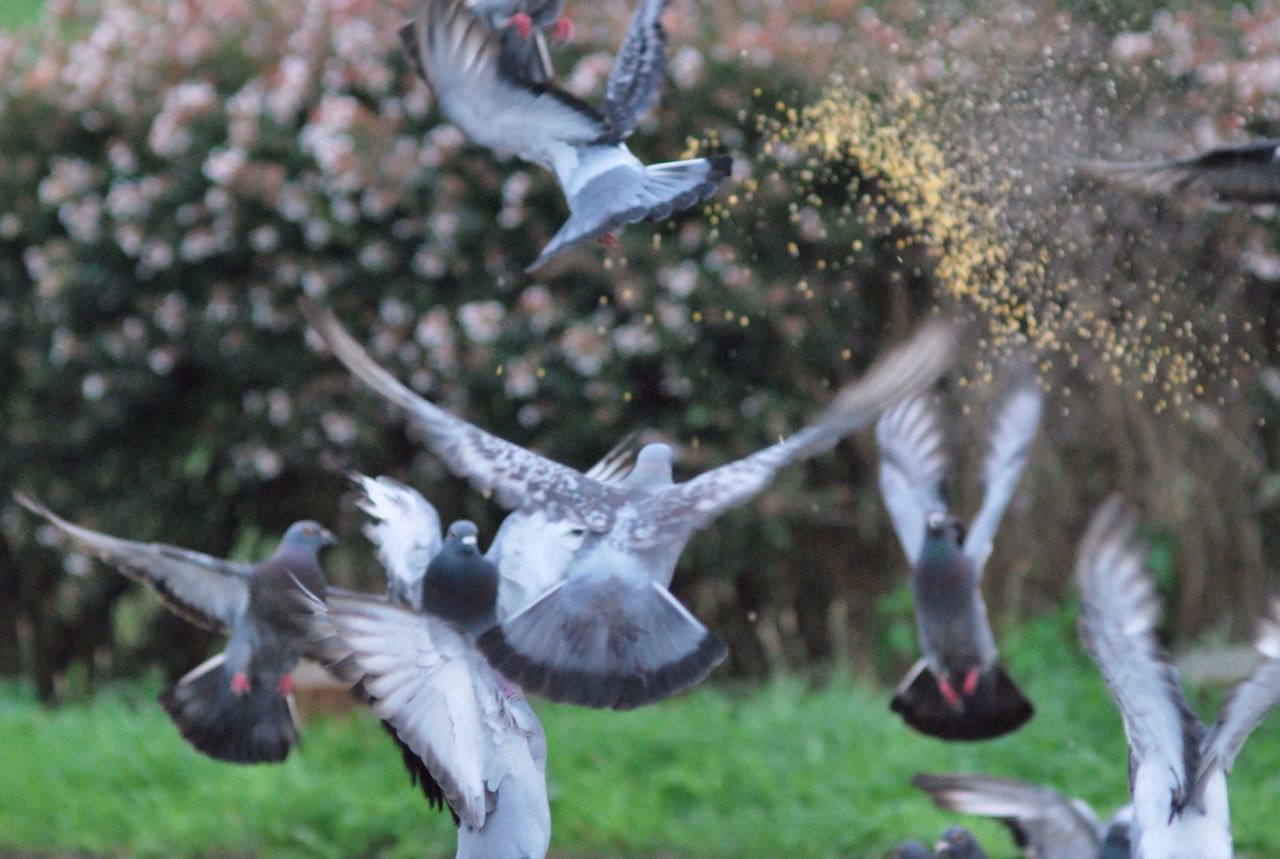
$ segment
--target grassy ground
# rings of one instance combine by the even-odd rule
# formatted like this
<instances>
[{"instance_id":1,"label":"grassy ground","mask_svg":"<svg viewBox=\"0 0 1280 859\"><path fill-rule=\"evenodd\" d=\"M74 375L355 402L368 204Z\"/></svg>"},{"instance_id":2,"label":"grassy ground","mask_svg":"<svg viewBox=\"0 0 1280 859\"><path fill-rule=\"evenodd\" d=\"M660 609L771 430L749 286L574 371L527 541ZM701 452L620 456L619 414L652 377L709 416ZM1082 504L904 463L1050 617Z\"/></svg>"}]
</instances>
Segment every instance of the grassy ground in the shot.
<instances>
[{"instance_id":1,"label":"grassy ground","mask_svg":"<svg viewBox=\"0 0 1280 859\"><path fill-rule=\"evenodd\" d=\"M38 20L43 6L43 0L0 0L0 29L14 28L34 23Z\"/></svg>"},{"instance_id":2,"label":"grassy ground","mask_svg":"<svg viewBox=\"0 0 1280 859\"><path fill-rule=\"evenodd\" d=\"M1065 615L1005 637L1009 663L1039 706L1038 718L1017 735L984 745L945 744L911 734L888 712L886 692L843 682L813 691L795 679L742 690L708 687L673 701L625 714L540 705L549 740L554 857L878 857L904 837L932 838L953 821L906 785L915 771L979 770L1038 780L1081 794L1105 813L1125 799L1125 752L1119 721L1095 673L1077 650ZM283 766L244 768L217 764L187 750L152 700L153 688L125 687L100 695L91 704L44 710L12 686L0 698L0 850L142 856L257 855L288 856L451 856L453 836L446 816L428 813L420 796L410 791L393 750L367 713L318 718L305 725L304 747ZM1275 797L1280 791L1280 718L1273 718L1252 738L1231 780L1238 856L1280 857L1280 828L1273 825ZM995 857L1016 855L1007 837L998 827L972 823ZM1216 703L1196 698L1195 705L1208 713Z\"/></svg>"}]
</instances>

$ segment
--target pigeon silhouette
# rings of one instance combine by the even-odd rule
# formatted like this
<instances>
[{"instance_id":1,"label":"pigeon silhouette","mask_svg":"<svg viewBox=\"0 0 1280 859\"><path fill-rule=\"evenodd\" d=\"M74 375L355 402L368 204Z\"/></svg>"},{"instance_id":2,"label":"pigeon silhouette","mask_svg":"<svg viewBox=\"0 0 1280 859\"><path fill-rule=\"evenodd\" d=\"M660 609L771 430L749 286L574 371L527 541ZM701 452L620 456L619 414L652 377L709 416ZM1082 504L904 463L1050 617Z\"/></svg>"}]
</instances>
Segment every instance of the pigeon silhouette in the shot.
<instances>
[{"instance_id":1,"label":"pigeon silhouette","mask_svg":"<svg viewBox=\"0 0 1280 859\"><path fill-rule=\"evenodd\" d=\"M997 737L1017 729L1033 716L1034 709L1000 665L979 584L996 529L1015 488L1037 428L1042 395L1031 379L1020 380L1006 395L995 421L983 471L984 498L967 534L945 502L944 482L947 464L937 412L927 397L915 397L885 414L878 423L881 493L911 569L910 581L914 602L918 637L923 655L897 689L890 706L914 729L945 740L979 740Z\"/></svg>"},{"instance_id":2,"label":"pigeon silhouette","mask_svg":"<svg viewBox=\"0 0 1280 859\"><path fill-rule=\"evenodd\" d=\"M504 61L501 42L462 0L424 0L416 20L401 32L421 77L433 90L441 113L475 143L500 152L509 152L552 171L565 194L571 215L528 269L533 272L566 247L597 238L606 238L623 225L644 220L660 220L707 199L731 170L731 158L722 155L645 166L623 143L656 98L665 68L665 34L658 18L667 0L640 0L607 81L600 110L549 82L536 83Z\"/></svg>"},{"instance_id":3,"label":"pigeon silhouette","mask_svg":"<svg viewBox=\"0 0 1280 859\"><path fill-rule=\"evenodd\" d=\"M1229 203L1264 204L1280 202L1280 161L1277 157L1280 140L1260 140L1239 145L1216 148L1191 157L1174 159L1131 162L1087 161L1077 166L1081 173L1092 178L1115 182L1149 193L1192 196Z\"/></svg>"},{"instance_id":4,"label":"pigeon silhouette","mask_svg":"<svg viewBox=\"0 0 1280 859\"><path fill-rule=\"evenodd\" d=\"M163 544L134 542L102 534L67 522L30 497L16 493L17 501L61 530L77 550L118 568L123 574L150 587L169 609L200 628L225 631L230 636L223 652L201 664L161 693L159 701L186 740L199 751L216 759L238 763L282 762L298 739L291 695L293 670L304 651L308 615L297 603L298 583L321 599L327 587L317 556L322 548L335 542L331 533L312 520L291 524L272 557L256 564L242 564Z\"/></svg>"},{"instance_id":5,"label":"pigeon silhouette","mask_svg":"<svg viewBox=\"0 0 1280 859\"><path fill-rule=\"evenodd\" d=\"M671 595L668 588L682 549L693 534L727 510L746 503L766 487L780 467L815 456L874 419L882 409L930 384L949 365L953 339L949 325L933 323L879 363L859 382L845 387L817 421L784 441L683 483L673 483L671 448L651 443L640 450L632 473L617 483L601 482L488 433L422 399L373 362L330 313L304 301L304 310L313 328L347 368L382 395L406 410L421 428L424 442L444 464L507 509L539 511L550 520L568 522L585 533L562 580L476 640L479 647L499 671L531 693L586 706L628 709L659 700L701 681L725 655L724 645Z\"/></svg>"}]
</instances>

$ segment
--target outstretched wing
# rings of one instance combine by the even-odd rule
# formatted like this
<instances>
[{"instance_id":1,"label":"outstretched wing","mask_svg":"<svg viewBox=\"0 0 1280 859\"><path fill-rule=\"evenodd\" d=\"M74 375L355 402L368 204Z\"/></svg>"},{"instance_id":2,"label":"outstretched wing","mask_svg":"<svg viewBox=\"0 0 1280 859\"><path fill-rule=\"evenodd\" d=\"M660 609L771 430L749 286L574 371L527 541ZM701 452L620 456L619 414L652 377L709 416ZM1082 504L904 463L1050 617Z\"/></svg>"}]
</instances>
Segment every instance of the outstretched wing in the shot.
<instances>
[{"instance_id":1,"label":"outstretched wing","mask_svg":"<svg viewBox=\"0 0 1280 859\"><path fill-rule=\"evenodd\" d=\"M1272 604L1270 613L1262 622L1255 646L1262 659L1250 676L1237 687L1223 707L1218 719L1203 741L1200 764L1196 779L1197 789L1203 788L1215 769L1229 774L1236 757L1249 735L1280 702L1280 600Z\"/></svg>"},{"instance_id":2,"label":"outstretched wing","mask_svg":"<svg viewBox=\"0 0 1280 859\"><path fill-rule=\"evenodd\" d=\"M710 523L725 510L745 503L759 493L782 466L809 458L834 447L839 440L874 420L885 408L930 386L950 364L954 341L953 329L944 323L931 323L872 367L862 379L842 389L825 412L814 423L786 439L745 458L711 470L690 481L650 492L638 505L641 511L628 535L632 544L640 547L667 544L687 537L691 532Z\"/></svg>"},{"instance_id":3,"label":"outstretched wing","mask_svg":"<svg viewBox=\"0 0 1280 859\"><path fill-rule=\"evenodd\" d=\"M658 95L666 65L666 35L659 18L667 4L667 0L639 0L607 81L601 109L610 127L609 139L615 142L627 137Z\"/></svg>"},{"instance_id":4,"label":"outstretched wing","mask_svg":"<svg viewBox=\"0 0 1280 859\"><path fill-rule=\"evenodd\" d=\"M918 774L912 780L912 785L928 794L940 808L962 813L999 819L1010 829L1018 846L1028 855L1041 859L1089 859L1097 856L1101 845L1097 818L1087 805L1050 789L1015 780L980 774Z\"/></svg>"},{"instance_id":5,"label":"outstretched wing","mask_svg":"<svg viewBox=\"0 0 1280 859\"><path fill-rule=\"evenodd\" d=\"M1095 513L1080 546L1075 572L1081 600L1079 627L1082 642L1093 659L1121 713L1135 772L1139 769L1151 775L1146 788L1134 789L1135 815L1142 819L1160 818L1185 805L1198 761L1198 726L1185 701L1174 671L1159 648L1153 631L1161 607L1151 578L1143 568L1144 550L1136 535L1137 515L1114 495Z\"/></svg>"},{"instance_id":6,"label":"outstretched wing","mask_svg":"<svg viewBox=\"0 0 1280 859\"><path fill-rule=\"evenodd\" d=\"M964 552L972 561L979 578L991 551L996 530L1015 489L1029 453L1039 421L1042 399L1041 393L1033 379L1026 378L1009 392L993 426L989 448L983 470L984 497L978 512L972 521L964 543Z\"/></svg>"},{"instance_id":7,"label":"outstretched wing","mask_svg":"<svg viewBox=\"0 0 1280 859\"><path fill-rule=\"evenodd\" d=\"M211 630L228 630L247 608L249 596L248 585L254 566L227 561L189 550L163 544L128 541L75 525L57 516L37 501L21 493L15 493L16 500L30 511L46 519L66 535L78 551L115 566L126 575L149 586L168 608L192 624Z\"/></svg>"},{"instance_id":8,"label":"outstretched wing","mask_svg":"<svg viewBox=\"0 0 1280 859\"><path fill-rule=\"evenodd\" d=\"M364 533L375 546L378 558L387 573L387 595L394 602L421 610L422 580L431 561L443 545L441 521L435 508L417 491L386 476L375 479L352 471L349 477L361 487L363 495L357 505L374 520L364 526Z\"/></svg>"},{"instance_id":9,"label":"outstretched wing","mask_svg":"<svg viewBox=\"0 0 1280 859\"><path fill-rule=\"evenodd\" d=\"M539 510L551 521L565 520L591 531L607 531L627 493L613 484L596 481L572 469L495 436L443 410L411 391L376 363L341 326L331 312L304 300L301 306L311 325L335 355L350 371L383 396L410 414L420 426L427 446L452 472L468 479L474 487L508 509Z\"/></svg>"},{"instance_id":10,"label":"outstretched wing","mask_svg":"<svg viewBox=\"0 0 1280 859\"><path fill-rule=\"evenodd\" d=\"M877 423L876 434L880 453L879 478L881 494L910 567L915 567L924 542L928 513L947 511L944 489L947 460L937 413L930 396L926 394L902 402L884 414Z\"/></svg>"},{"instance_id":11,"label":"outstretched wing","mask_svg":"<svg viewBox=\"0 0 1280 859\"><path fill-rule=\"evenodd\" d=\"M1080 170L1088 176L1119 182L1146 192L1198 196L1223 202L1264 203L1280 203L1280 140L1262 140L1240 145L1216 148L1190 158L1143 162L1117 162L1093 161L1080 164Z\"/></svg>"}]
</instances>

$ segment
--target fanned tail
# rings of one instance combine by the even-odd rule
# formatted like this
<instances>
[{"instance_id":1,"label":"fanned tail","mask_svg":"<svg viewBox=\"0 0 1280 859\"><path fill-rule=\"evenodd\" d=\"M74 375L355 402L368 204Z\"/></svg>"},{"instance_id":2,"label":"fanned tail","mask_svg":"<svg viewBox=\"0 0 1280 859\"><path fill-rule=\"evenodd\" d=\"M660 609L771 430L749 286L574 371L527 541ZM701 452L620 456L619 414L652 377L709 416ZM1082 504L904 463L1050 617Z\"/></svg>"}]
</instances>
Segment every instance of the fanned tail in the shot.
<instances>
[{"instance_id":1,"label":"fanned tail","mask_svg":"<svg viewBox=\"0 0 1280 859\"><path fill-rule=\"evenodd\" d=\"M917 665L898 688L891 703L891 709L900 715L909 726L922 733L941 739L955 741L973 741L997 738L1018 729L1034 715L1034 707L1000 666L994 666L980 677L974 695L963 698L963 707L958 709L946 701L939 690L937 678L927 667Z\"/></svg>"}]
</instances>

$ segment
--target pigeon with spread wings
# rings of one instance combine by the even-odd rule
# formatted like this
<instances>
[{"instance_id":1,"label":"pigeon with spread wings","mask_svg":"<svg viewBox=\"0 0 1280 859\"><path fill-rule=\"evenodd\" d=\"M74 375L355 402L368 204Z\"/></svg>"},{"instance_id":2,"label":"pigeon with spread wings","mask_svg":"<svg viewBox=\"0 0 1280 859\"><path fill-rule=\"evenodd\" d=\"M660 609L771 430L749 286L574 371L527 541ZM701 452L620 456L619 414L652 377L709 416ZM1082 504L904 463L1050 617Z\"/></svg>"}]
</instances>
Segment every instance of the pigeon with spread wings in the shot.
<instances>
[{"instance_id":1,"label":"pigeon with spread wings","mask_svg":"<svg viewBox=\"0 0 1280 859\"><path fill-rule=\"evenodd\" d=\"M230 638L223 652L200 665L161 693L160 702L188 743L213 758L238 763L280 762L298 740L291 696L293 670L304 649L307 615L296 603L296 582L301 582L310 592L323 598L326 587L317 552L335 540L328 531L313 521L295 522L287 531L273 556L256 564L240 564L169 545L127 541L69 523L26 495L16 495L19 502L60 530L77 550L116 567L126 575L149 586L167 607L198 627L228 632Z\"/></svg>"},{"instance_id":2,"label":"pigeon with spread wings","mask_svg":"<svg viewBox=\"0 0 1280 859\"><path fill-rule=\"evenodd\" d=\"M1188 707L1175 671L1160 649L1154 630L1161 608L1152 577L1143 569L1145 550L1137 535L1137 515L1115 496L1096 512L1082 541L1075 573L1081 597L1079 628L1081 640L1097 666L1121 714L1129 747L1130 792L1133 804L1132 838L1134 859L1226 859L1233 855L1226 776L1247 736L1280 701L1280 604L1273 605L1256 641L1261 662L1225 703L1216 723L1208 732Z\"/></svg>"},{"instance_id":3,"label":"pigeon with spread wings","mask_svg":"<svg viewBox=\"0 0 1280 859\"><path fill-rule=\"evenodd\" d=\"M616 228L639 221L662 219L707 199L731 170L731 159L723 155L645 166L623 143L657 96L665 66L665 35L658 18L667 0L640 0L609 76L600 110L551 83L534 83L511 70L502 60L501 42L462 0L424 0L417 18L401 34L423 79L433 89L440 112L478 145L515 154L552 172L564 191L571 215L528 270L535 270L568 246L611 235Z\"/></svg>"},{"instance_id":4,"label":"pigeon with spread wings","mask_svg":"<svg viewBox=\"0 0 1280 859\"><path fill-rule=\"evenodd\" d=\"M304 301L308 321L332 351L357 377L409 413L418 425L425 443L446 466L508 509L539 511L551 521L564 521L586 532L563 580L479 638L477 643L497 669L529 691L557 700L597 707L632 708L664 698L702 680L725 655L724 645L667 591L678 559L688 538L728 509L747 503L766 487L780 467L815 456L874 419L887 406L928 386L949 364L954 339L949 325L932 323L873 367L861 381L845 387L817 421L785 440L684 483L673 483L671 448L660 443L642 447L631 474L618 483L601 482L484 431L421 398L376 364L329 312Z\"/></svg>"},{"instance_id":5,"label":"pigeon with spread wings","mask_svg":"<svg viewBox=\"0 0 1280 859\"><path fill-rule=\"evenodd\" d=\"M1011 389L997 415L983 472L985 496L966 536L958 519L949 512L945 497L946 459L938 414L924 395L900 404L881 418L876 428L880 451L880 490L910 567L918 637L923 655L898 688L890 706L914 729L946 740L979 740L997 737L1017 729L1034 715L1032 706L997 661L997 652L980 589L982 573L1001 517L1014 492L1038 424L1042 396L1032 380L1025 379Z\"/></svg>"},{"instance_id":6,"label":"pigeon with spread wings","mask_svg":"<svg viewBox=\"0 0 1280 859\"><path fill-rule=\"evenodd\" d=\"M1132 162L1089 161L1081 163L1078 169L1086 176L1114 182L1149 193L1190 196L1227 203L1267 204L1280 202L1280 140L1261 140L1239 145L1220 147L1186 158Z\"/></svg>"}]
</instances>

